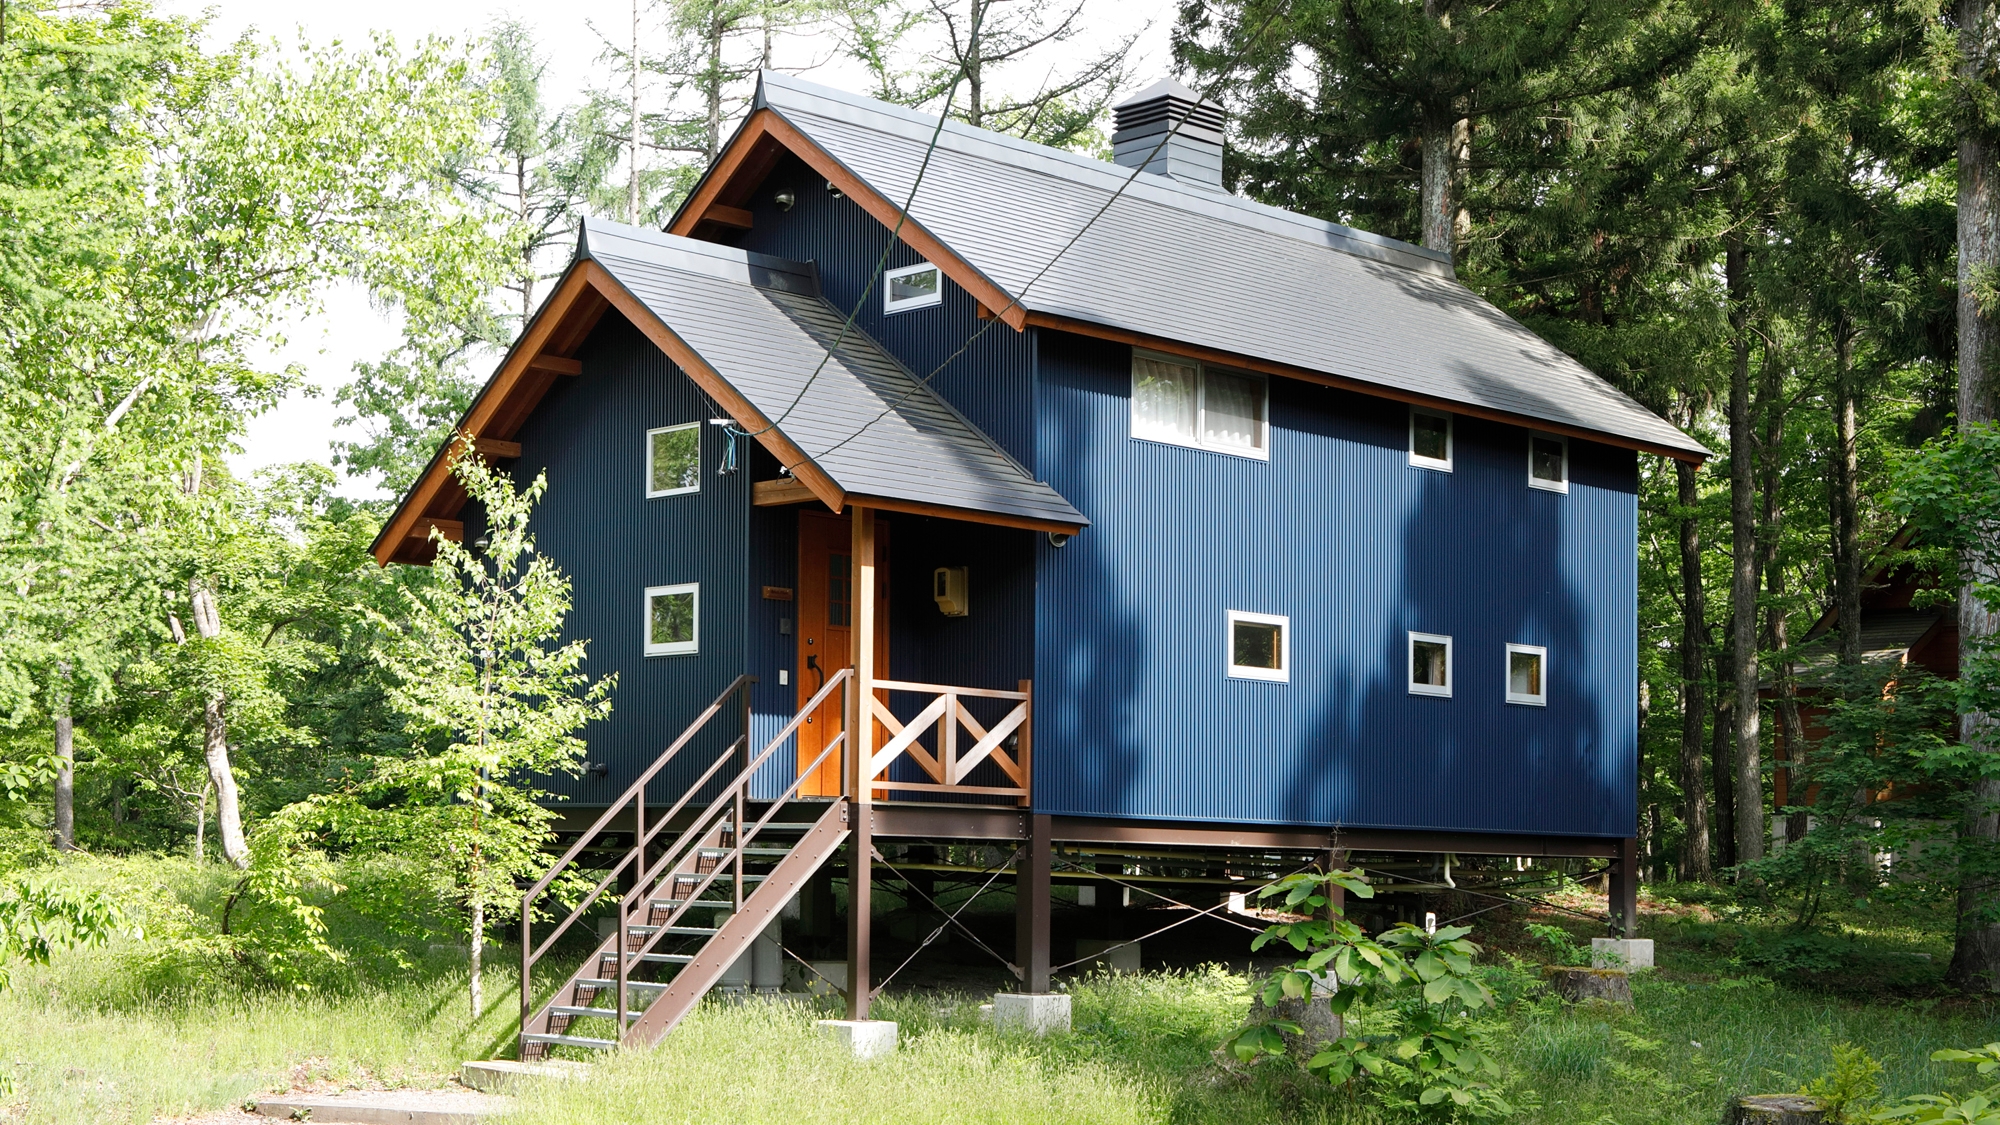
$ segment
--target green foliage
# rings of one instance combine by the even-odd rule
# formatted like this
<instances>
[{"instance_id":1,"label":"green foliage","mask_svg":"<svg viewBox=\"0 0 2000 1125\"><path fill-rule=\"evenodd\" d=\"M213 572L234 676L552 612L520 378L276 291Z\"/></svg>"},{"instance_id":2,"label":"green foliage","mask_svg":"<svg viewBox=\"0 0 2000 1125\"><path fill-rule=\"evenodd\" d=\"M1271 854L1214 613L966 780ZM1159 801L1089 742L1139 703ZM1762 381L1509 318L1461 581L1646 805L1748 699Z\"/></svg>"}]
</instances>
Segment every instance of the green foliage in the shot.
<instances>
[{"instance_id":1,"label":"green foliage","mask_svg":"<svg viewBox=\"0 0 2000 1125\"><path fill-rule=\"evenodd\" d=\"M103 945L124 926L124 915L115 902L101 891L76 887L53 875L18 875L0 885L0 990L11 984L13 961L46 966L57 951L73 947Z\"/></svg>"},{"instance_id":2,"label":"green foliage","mask_svg":"<svg viewBox=\"0 0 2000 1125\"><path fill-rule=\"evenodd\" d=\"M2000 1084L1964 1096L1949 1094L1927 1094L1913 1095L1869 1115L1862 1120L1877 1122L1908 1122L1916 1125L2000 1125ZM1980 1078L1991 1078L2000 1067L2000 1043L1990 1043L1983 1047L1974 1049L1944 1049L1933 1052L1931 1058L1939 1061L1973 1063Z\"/></svg>"},{"instance_id":3,"label":"green foliage","mask_svg":"<svg viewBox=\"0 0 2000 1125\"><path fill-rule=\"evenodd\" d=\"M1578 943L1562 926L1540 923L1529 923L1526 927L1529 933L1541 941L1551 956L1553 965L1580 966L1589 965L1591 961L1591 948Z\"/></svg>"},{"instance_id":4,"label":"green foliage","mask_svg":"<svg viewBox=\"0 0 2000 1125\"><path fill-rule=\"evenodd\" d=\"M1826 1109L1829 1121L1837 1123L1868 1120L1871 1107L1880 1100L1883 1066L1864 1049L1849 1043L1837 1043L1831 1049L1833 1064L1826 1073L1801 1087L1800 1093L1819 1099Z\"/></svg>"},{"instance_id":5,"label":"green foliage","mask_svg":"<svg viewBox=\"0 0 2000 1125\"><path fill-rule=\"evenodd\" d=\"M367 774L341 793L318 796L287 812L300 824L323 824L346 846L398 855L423 870L429 894L466 908L465 931L475 944L485 941L485 924L518 909L518 883L539 876L549 862L550 825L556 817L539 779L580 770L585 745L575 732L609 714L613 676L592 681L583 671L587 641L560 642L570 602L569 583L553 562L536 552L528 520L547 483L539 477L524 491L484 463L467 436L454 445L454 474L482 515L486 533L475 546L437 536L432 583L404 588L396 616L376 615L382 641L379 658L391 677L388 694L410 740L399 753L374 755Z\"/></svg>"},{"instance_id":6,"label":"green foliage","mask_svg":"<svg viewBox=\"0 0 2000 1125\"><path fill-rule=\"evenodd\" d=\"M1267 979L1260 990L1265 1004L1274 1008L1281 999L1302 999L1331 980L1335 989L1327 1001L1336 1014L1347 1015L1366 1004L1395 1014L1381 1034L1344 1034L1304 1063L1305 1069L1335 1085L1350 1086L1364 1077L1375 1079L1384 1104L1393 1109L1481 1118L1508 1117L1516 1110L1499 1092L1504 1073L1468 1016L1493 1004L1494 996L1472 964L1480 947L1467 939L1470 927L1446 926L1431 932L1404 922L1373 938L1337 911L1330 916L1272 925L1253 940L1253 950L1281 941L1307 956ZM1358 870L1291 875L1259 890L1260 900L1281 902L1285 910L1316 915L1328 909L1333 886L1365 898L1374 893ZM1281 1034L1300 1034L1299 1025L1285 1020L1271 1020L1242 1027L1224 1042L1225 1049L1244 1062L1286 1053Z\"/></svg>"}]
</instances>

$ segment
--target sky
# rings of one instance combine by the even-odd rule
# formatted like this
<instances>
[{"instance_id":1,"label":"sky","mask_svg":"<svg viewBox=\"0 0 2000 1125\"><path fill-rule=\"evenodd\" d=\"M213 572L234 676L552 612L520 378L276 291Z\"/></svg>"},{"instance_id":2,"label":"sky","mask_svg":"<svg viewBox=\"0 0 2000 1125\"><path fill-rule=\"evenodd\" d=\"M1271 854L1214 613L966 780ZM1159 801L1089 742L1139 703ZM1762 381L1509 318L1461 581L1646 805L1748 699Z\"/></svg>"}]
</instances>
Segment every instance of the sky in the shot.
<instances>
[{"instance_id":1,"label":"sky","mask_svg":"<svg viewBox=\"0 0 2000 1125\"><path fill-rule=\"evenodd\" d=\"M597 60L604 44L597 31L616 37L630 37L631 0L565 0L558 4L513 5L482 0L322 0L161 0L160 7L171 14L208 15L210 33L219 43L246 33L289 40L301 35L317 45L336 40L359 44L381 30L406 43L429 35L461 37L514 17L531 27L548 60L543 96L552 107L578 100L589 86L610 84ZM352 286L336 286L320 294L318 313L297 318L283 329L284 343L266 358L279 365L297 364L306 374L306 386L269 412L250 420L242 452L231 459L232 469L246 475L269 465L330 458L330 443L340 437L359 438L359 428L337 428L333 394L350 379L355 362L380 358L394 346L397 333L393 320L371 306L364 293ZM1167 38L1175 0L1090 0L1085 12L1086 33L1041 55L1029 66L1062 68L1071 58L1086 56L1111 37L1145 27L1135 57L1136 90L1168 73ZM811 80L852 89L863 89L862 75L837 61L809 72ZM777 63L796 65L832 54L827 45L796 41L780 49ZM349 481L342 491L358 498L384 494L371 481Z\"/></svg>"}]
</instances>

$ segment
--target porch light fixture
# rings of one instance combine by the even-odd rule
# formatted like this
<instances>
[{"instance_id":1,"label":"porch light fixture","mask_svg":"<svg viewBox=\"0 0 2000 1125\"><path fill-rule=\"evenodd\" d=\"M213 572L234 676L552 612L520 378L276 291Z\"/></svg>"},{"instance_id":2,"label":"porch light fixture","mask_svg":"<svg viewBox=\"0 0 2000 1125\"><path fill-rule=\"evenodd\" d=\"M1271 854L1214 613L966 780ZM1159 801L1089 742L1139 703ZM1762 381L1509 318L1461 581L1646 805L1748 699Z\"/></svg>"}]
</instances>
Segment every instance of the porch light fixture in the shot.
<instances>
[{"instance_id":1,"label":"porch light fixture","mask_svg":"<svg viewBox=\"0 0 2000 1125\"><path fill-rule=\"evenodd\" d=\"M774 193L773 202L781 211L787 212L791 210L796 202L796 194L789 190Z\"/></svg>"},{"instance_id":2,"label":"porch light fixture","mask_svg":"<svg viewBox=\"0 0 2000 1125\"><path fill-rule=\"evenodd\" d=\"M825 186L828 193L835 198L844 198L844 193L832 180L828 179Z\"/></svg>"},{"instance_id":3,"label":"porch light fixture","mask_svg":"<svg viewBox=\"0 0 2000 1125\"><path fill-rule=\"evenodd\" d=\"M1066 546L1072 537L1070 533L1051 531L1046 534L1049 545L1053 548L1060 549Z\"/></svg>"}]
</instances>

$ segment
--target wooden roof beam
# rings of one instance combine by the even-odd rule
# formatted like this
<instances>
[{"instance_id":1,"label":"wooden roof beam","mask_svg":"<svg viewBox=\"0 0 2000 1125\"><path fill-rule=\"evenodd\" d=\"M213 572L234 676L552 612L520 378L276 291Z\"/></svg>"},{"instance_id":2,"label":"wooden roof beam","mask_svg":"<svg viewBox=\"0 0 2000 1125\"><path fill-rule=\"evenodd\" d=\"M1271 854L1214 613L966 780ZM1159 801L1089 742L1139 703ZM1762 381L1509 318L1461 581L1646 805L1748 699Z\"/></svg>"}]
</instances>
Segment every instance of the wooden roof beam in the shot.
<instances>
[{"instance_id":1,"label":"wooden roof beam","mask_svg":"<svg viewBox=\"0 0 2000 1125\"><path fill-rule=\"evenodd\" d=\"M737 204L747 198L775 165L778 154L788 150L870 214L886 229L896 229L901 218L900 238L988 309L1001 310L1001 319L1017 331L1026 326L1027 311L994 282L948 248L913 217L904 217L900 205L884 197L768 106L753 113L668 227L668 233L698 238L704 225L722 222L712 213L719 203Z\"/></svg>"}]
</instances>

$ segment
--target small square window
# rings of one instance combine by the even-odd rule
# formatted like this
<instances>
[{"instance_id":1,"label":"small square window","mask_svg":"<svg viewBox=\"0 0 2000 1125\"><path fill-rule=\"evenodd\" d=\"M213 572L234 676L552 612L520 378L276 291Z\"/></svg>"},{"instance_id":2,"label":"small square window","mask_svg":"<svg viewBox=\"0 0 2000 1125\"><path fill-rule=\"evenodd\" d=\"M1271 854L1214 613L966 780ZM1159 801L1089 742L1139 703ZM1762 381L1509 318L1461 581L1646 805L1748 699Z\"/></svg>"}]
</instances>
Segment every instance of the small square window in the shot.
<instances>
[{"instance_id":1,"label":"small square window","mask_svg":"<svg viewBox=\"0 0 2000 1125\"><path fill-rule=\"evenodd\" d=\"M1451 655L1452 639L1448 636L1410 632L1408 636L1410 672L1409 691L1414 694L1448 697L1452 694L1451 672L1452 662Z\"/></svg>"},{"instance_id":2,"label":"small square window","mask_svg":"<svg viewBox=\"0 0 2000 1125\"><path fill-rule=\"evenodd\" d=\"M696 492L700 485L700 423L690 423L647 431L647 498L653 498Z\"/></svg>"},{"instance_id":3,"label":"small square window","mask_svg":"<svg viewBox=\"0 0 2000 1125\"><path fill-rule=\"evenodd\" d=\"M1508 644L1506 648L1507 658L1507 680L1506 703L1542 706L1546 706L1546 648L1538 646Z\"/></svg>"},{"instance_id":4,"label":"small square window","mask_svg":"<svg viewBox=\"0 0 2000 1125\"><path fill-rule=\"evenodd\" d=\"M1534 488L1566 493L1568 489L1567 458L1567 438L1531 434L1529 438L1529 485Z\"/></svg>"},{"instance_id":5,"label":"small square window","mask_svg":"<svg viewBox=\"0 0 2000 1125\"><path fill-rule=\"evenodd\" d=\"M887 271L884 276L884 312L891 313L938 305L942 299L940 270L934 265L923 263L916 265Z\"/></svg>"},{"instance_id":6,"label":"small square window","mask_svg":"<svg viewBox=\"0 0 2000 1125\"><path fill-rule=\"evenodd\" d=\"M1231 610L1227 612L1228 652L1228 673L1229 677L1281 682L1289 682L1289 617Z\"/></svg>"},{"instance_id":7,"label":"small square window","mask_svg":"<svg viewBox=\"0 0 2000 1125\"><path fill-rule=\"evenodd\" d=\"M1411 466L1451 472L1453 466L1453 419L1451 415L1412 408L1409 414L1409 462Z\"/></svg>"},{"instance_id":8,"label":"small square window","mask_svg":"<svg viewBox=\"0 0 2000 1125\"><path fill-rule=\"evenodd\" d=\"M645 592L644 656L695 654L698 650L698 584L682 584L648 588Z\"/></svg>"}]
</instances>

